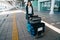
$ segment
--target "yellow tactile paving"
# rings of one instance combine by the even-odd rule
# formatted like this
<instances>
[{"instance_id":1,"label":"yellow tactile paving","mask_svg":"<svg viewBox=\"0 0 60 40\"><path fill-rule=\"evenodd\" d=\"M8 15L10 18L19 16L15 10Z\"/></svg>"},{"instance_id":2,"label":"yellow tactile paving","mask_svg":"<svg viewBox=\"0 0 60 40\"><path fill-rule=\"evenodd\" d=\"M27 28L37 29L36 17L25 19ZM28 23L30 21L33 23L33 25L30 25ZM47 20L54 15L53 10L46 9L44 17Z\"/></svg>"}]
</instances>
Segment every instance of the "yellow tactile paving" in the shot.
<instances>
[{"instance_id":1,"label":"yellow tactile paving","mask_svg":"<svg viewBox=\"0 0 60 40\"><path fill-rule=\"evenodd\" d=\"M16 14L14 14L13 17L13 25L12 30L13 28L12 33L12 40L18 40L18 31L16 21Z\"/></svg>"}]
</instances>

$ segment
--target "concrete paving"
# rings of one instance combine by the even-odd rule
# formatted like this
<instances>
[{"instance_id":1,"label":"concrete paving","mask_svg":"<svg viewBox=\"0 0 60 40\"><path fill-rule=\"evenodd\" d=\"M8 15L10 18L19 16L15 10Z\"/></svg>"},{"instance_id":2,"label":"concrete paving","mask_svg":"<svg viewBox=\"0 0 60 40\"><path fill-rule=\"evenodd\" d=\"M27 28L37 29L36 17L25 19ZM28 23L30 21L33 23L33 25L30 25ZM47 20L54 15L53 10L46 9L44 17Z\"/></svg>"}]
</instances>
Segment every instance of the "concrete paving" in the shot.
<instances>
[{"instance_id":1,"label":"concrete paving","mask_svg":"<svg viewBox=\"0 0 60 40\"><path fill-rule=\"evenodd\" d=\"M17 25L19 25L18 28L19 32L19 36L20 40L57 40L60 35L60 34L59 34L52 30L47 27L46 28L45 36L41 38L37 39L36 39L28 33L26 27L26 23L25 14L23 13L19 14L17 14L17 17L16 15L18 22L17 20ZM23 15L23 16L22 17L22 15ZM19 18L19 16L20 16L20 17Z\"/></svg>"},{"instance_id":2,"label":"concrete paving","mask_svg":"<svg viewBox=\"0 0 60 40\"><path fill-rule=\"evenodd\" d=\"M12 21L11 21L12 19L10 15L8 18L6 15L1 15L3 17L0 19L4 18L2 21L4 20L4 23L2 23L2 25L0 26L0 40L11 40L12 39ZM4 19L5 19L5 20Z\"/></svg>"},{"instance_id":3,"label":"concrete paving","mask_svg":"<svg viewBox=\"0 0 60 40\"><path fill-rule=\"evenodd\" d=\"M28 33L26 26L27 22L25 18L25 14L22 12L18 13L16 13L16 19L18 31L19 36L19 40L60 40L60 34L59 34L51 29L47 27L46 27L45 31L46 29L45 34L43 37L36 39ZM12 16L15 14L9 14L8 16L4 15L1 16L3 17L0 17L1 18L5 18L5 20L1 27L0 28L0 40L12 40L12 27L13 23L12 25L13 21L13 20Z\"/></svg>"},{"instance_id":4,"label":"concrete paving","mask_svg":"<svg viewBox=\"0 0 60 40\"><path fill-rule=\"evenodd\" d=\"M35 14L40 16L41 17L43 18L41 19L52 25L60 29L60 20L59 15L60 17L60 11L59 13L57 12L53 14L49 14L49 12L35 12Z\"/></svg>"},{"instance_id":5,"label":"concrete paving","mask_svg":"<svg viewBox=\"0 0 60 40\"><path fill-rule=\"evenodd\" d=\"M60 15L60 12L54 12L54 14L49 14L49 11L39 11L36 9L34 9L34 13L35 15L39 15L42 19L43 20L52 25L60 29L60 17L59 19ZM21 9L25 11L25 8Z\"/></svg>"}]
</instances>

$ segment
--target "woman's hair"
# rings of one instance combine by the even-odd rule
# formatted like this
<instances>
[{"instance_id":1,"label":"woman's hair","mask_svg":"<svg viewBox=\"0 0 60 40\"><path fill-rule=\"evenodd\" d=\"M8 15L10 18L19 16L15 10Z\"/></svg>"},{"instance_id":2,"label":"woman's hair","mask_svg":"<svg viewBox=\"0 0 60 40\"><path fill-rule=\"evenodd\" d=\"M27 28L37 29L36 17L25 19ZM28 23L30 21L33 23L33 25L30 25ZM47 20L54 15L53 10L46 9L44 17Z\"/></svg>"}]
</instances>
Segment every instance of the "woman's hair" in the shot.
<instances>
[{"instance_id":1,"label":"woman's hair","mask_svg":"<svg viewBox=\"0 0 60 40\"><path fill-rule=\"evenodd\" d=\"M32 7L32 3L29 1L28 3L27 1L27 7L29 2L30 2L30 6Z\"/></svg>"}]
</instances>

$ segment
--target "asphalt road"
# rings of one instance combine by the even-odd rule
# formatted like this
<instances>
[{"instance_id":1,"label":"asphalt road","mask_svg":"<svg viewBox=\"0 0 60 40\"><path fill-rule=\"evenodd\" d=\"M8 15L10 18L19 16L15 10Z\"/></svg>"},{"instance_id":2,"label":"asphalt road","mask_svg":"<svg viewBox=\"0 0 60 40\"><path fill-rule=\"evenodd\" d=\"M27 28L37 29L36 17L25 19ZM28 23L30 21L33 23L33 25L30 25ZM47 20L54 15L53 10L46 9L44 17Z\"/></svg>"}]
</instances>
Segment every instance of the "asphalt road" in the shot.
<instances>
[{"instance_id":1,"label":"asphalt road","mask_svg":"<svg viewBox=\"0 0 60 40\"><path fill-rule=\"evenodd\" d=\"M17 27L19 40L60 40L59 37L60 39L60 34L59 34L51 29L47 27L46 27L45 31L46 29L45 34L43 37L36 39L28 33L26 26L26 22L27 22L25 18L25 14L21 12L22 13L10 14L8 16L6 15L0 15L0 40L12 40L13 36L12 38L13 26L13 15L16 15L16 20L15 18L16 22L15 20L16 24L14 25L18 25L15 27ZM17 35L17 34L16 33L16 35Z\"/></svg>"},{"instance_id":2,"label":"asphalt road","mask_svg":"<svg viewBox=\"0 0 60 40\"><path fill-rule=\"evenodd\" d=\"M60 20L59 15L60 17L60 11L59 13L57 12L53 14L49 14L49 12L40 12L34 11L36 15L40 15L38 16L42 17L43 20L52 25L60 29Z\"/></svg>"}]
</instances>

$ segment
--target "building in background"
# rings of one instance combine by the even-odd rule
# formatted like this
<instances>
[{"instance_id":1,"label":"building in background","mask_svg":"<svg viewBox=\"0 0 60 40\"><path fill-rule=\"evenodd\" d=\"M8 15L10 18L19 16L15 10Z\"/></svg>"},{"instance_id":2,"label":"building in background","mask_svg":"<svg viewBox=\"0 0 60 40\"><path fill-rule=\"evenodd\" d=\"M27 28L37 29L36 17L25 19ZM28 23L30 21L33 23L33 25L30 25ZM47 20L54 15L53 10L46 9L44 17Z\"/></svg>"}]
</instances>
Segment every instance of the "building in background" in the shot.
<instances>
[{"instance_id":1,"label":"building in background","mask_svg":"<svg viewBox=\"0 0 60 40\"><path fill-rule=\"evenodd\" d=\"M6 1L0 1L0 11L3 11L11 9L13 6L11 4Z\"/></svg>"},{"instance_id":2,"label":"building in background","mask_svg":"<svg viewBox=\"0 0 60 40\"><path fill-rule=\"evenodd\" d=\"M53 0L38 0L38 11L50 11L51 9L51 3L52 5L51 1ZM60 9L59 10L60 6L60 0L55 0L54 7L54 11L59 11Z\"/></svg>"},{"instance_id":3,"label":"building in background","mask_svg":"<svg viewBox=\"0 0 60 40\"><path fill-rule=\"evenodd\" d=\"M28 1L31 1L34 9L38 10L39 11L51 11L51 10L55 11L59 11L60 13L60 0L55 0L54 7L52 10L52 6L53 8L52 4L52 0L11 0L9 1L5 1L7 2L14 7L18 6L21 7L19 6L24 7L25 7ZM53 0L53 2L54 2L54 1Z\"/></svg>"}]
</instances>

